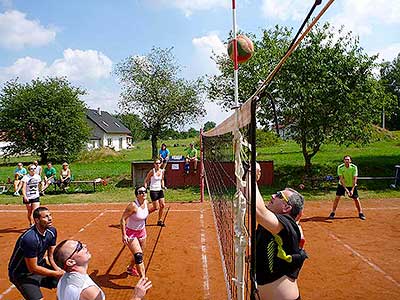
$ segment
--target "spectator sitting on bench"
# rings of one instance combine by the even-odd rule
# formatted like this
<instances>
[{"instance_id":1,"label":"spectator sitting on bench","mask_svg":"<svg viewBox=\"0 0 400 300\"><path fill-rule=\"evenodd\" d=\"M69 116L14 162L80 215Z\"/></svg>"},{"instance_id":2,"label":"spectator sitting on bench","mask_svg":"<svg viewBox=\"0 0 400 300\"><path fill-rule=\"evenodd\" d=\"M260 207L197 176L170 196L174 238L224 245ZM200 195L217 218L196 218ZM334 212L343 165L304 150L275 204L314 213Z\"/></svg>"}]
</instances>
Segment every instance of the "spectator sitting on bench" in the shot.
<instances>
[{"instance_id":1,"label":"spectator sitting on bench","mask_svg":"<svg viewBox=\"0 0 400 300\"><path fill-rule=\"evenodd\" d=\"M190 166L190 162L193 162L194 164L194 173L198 172L197 171L197 150L198 149L194 148L194 143L192 142L191 141L190 146L186 151L185 165L184 168L186 173L188 174L189 172Z\"/></svg>"},{"instance_id":2,"label":"spectator sitting on bench","mask_svg":"<svg viewBox=\"0 0 400 300\"><path fill-rule=\"evenodd\" d=\"M62 164L62 168L60 172L60 178L57 182L57 184L62 191L65 191L66 188L71 181L71 172L68 166L68 164L69 163L65 162Z\"/></svg>"},{"instance_id":3,"label":"spectator sitting on bench","mask_svg":"<svg viewBox=\"0 0 400 300\"><path fill-rule=\"evenodd\" d=\"M44 168L44 179L42 183L42 188L41 192L43 196L45 191L52 183L53 185L56 181L56 169L53 167L51 162L48 162L46 168Z\"/></svg>"},{"instance_id":4,"label":"spectator sitting on bench","mask_svg":"<svg viewBox=\"0 0 400 300\"><path fill-rule=\"evenodd\" d=\"M23 177L23 176L27 174L27 170L24 168L22 163L20 161L17 165L17 167L14 172L14 196L18 196L20 195L19 192L22 187L22 183L21 180Z\"/></svg>"}]
</instances>

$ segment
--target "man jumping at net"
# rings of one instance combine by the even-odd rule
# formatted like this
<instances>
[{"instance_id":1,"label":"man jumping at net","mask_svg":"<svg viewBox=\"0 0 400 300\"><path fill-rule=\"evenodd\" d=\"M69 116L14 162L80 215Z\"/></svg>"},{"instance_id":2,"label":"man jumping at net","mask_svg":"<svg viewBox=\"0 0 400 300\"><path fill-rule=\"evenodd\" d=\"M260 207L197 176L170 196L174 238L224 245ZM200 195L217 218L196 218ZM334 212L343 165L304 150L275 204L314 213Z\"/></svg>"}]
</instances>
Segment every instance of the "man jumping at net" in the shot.
<instances>
[{"instance_id":1,"label":"man jumping at net","mask_svg":"<svg viewBox=\"0 0 400 300\"><path fill-rule=\"evenodd\" d=\"M306 252L302 249L304 242L301 228L298 224L302 215L304 204L304 197L295 190L287 188L272 195L270 200L266 206L257 186L256 193L256 216L258 224L256 232L256 279L258 286L258 291L259 299L264 300L279 300L283 299L292 300L296 300L301 299L297 283L299 273L304 261L307 257ZM257 180L260 176L259 168L257 171Z\"/></svg>"}]
</instances>

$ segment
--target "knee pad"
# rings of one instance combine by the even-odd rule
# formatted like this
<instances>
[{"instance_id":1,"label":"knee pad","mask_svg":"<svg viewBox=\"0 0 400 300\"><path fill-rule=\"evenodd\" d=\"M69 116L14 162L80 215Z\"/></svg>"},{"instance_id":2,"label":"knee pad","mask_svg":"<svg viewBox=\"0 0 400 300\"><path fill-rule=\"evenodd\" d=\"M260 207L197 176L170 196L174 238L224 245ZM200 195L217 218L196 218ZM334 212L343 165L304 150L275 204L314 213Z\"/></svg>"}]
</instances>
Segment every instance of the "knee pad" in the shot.
<instances>
[{"instance_id":1,"label":"knee pad","mask_svg":"<svg viewBox=\"0 0 400 300\"><path fill-rule=\"evenodd\" d=\"M135 253L134 256L135 264L141 264L143 261L143 253L139 252L137 253Z\"/></svg>"}]
</instances>

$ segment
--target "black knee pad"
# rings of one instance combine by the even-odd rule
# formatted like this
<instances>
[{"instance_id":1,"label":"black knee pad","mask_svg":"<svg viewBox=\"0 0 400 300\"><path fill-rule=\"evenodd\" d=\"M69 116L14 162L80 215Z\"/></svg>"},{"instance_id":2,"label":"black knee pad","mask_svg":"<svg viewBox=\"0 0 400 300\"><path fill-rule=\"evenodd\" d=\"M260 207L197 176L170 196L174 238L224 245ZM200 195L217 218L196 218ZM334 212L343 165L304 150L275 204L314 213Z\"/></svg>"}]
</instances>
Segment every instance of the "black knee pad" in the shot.
<instances>
[{"instance_id":1,"label":"black knee pad","mask_svg":"<svg viewBox=\"0 0 400 300\"><path fill-rule=\"evenodd\" d=\"M135 264L141 264L143 261L143 253L139 252L137 253L135 253L134 256Z\"/></svg>"}]
</instances>

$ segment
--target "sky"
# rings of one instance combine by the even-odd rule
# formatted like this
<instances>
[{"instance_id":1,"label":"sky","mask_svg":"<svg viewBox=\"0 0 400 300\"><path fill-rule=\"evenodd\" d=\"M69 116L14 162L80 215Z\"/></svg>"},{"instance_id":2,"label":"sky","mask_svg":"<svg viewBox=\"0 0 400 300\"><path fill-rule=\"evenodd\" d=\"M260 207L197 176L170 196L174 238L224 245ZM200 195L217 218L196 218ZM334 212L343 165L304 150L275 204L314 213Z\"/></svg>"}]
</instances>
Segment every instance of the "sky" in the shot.
<instances>
[{"instance_id":1,"label":"sky","mask_svg":"<svg viewBox=\"0 0 400 300\"><path fill-rule=\"evenodd\" d=\"M119 112L120 85L117 78L112 72L116 64L132 55L147 55L153 47L173 48L173 52L182 70L181 77L192 80L204 75L218 74L218 69L211 58L212 52L219 54L226 53L225 41L232 27L231 0L71 0L65 1L43 0L38 1L14 0L0 0L0 88L6 81L18 77L20 82L28 82L33 79L51 76L64 76L74 85L85 89L88 93L82 98L89 108L100 108L111 113ZM344 24L346 30L358 35L362 46L368 54L379 54L379 60L392 61L400 51L400 0L336 0L319 22L328 21L337 28ZM237 29L260 35L263 29L270 28L277 25L292 27L297 30L314 2L310 0L236 0ZM212 121L218 124L232 113L223 111L215 104L206 101L207 115L191 126L198 129L207 121ZM316 13L329 1L323 0Z\"/></svg>"}]
</instances>

